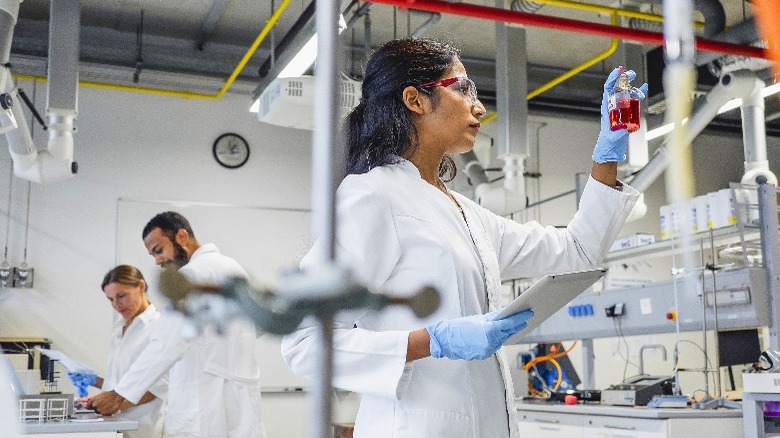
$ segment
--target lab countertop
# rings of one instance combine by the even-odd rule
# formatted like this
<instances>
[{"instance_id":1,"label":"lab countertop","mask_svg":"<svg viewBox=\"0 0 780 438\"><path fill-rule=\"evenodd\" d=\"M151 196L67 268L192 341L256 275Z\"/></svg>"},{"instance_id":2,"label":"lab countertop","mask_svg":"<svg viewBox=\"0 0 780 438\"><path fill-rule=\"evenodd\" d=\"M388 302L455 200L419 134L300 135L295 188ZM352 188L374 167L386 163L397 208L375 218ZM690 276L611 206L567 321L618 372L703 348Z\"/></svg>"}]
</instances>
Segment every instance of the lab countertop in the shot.
<instances>
[{"instance_id":1,"label":"lab countertop","mask_svg":"<svg viewBox=\"0 0 780 438\"><path fill-rule=\"evenodd\" d=\"M728 409L724 408L704 410L687 408L650 408L642 406L638 407L610 406L606 405L577 403L573 405L531 402L517 400L515 406L518 411L524 411L574 414L617 417L660 419L683 418L719 418L742 417L742 409Z\"/></svg>"},{"instance_id":2,"label":"lab countertop","mask_svg":"<svg viewBox=\"0 0 780 438\"><path fill-rule=\"evenodd\" d=\"M123 431L137 430L138 426L138 422L133 420L127 420L120 417L104 417L102 421L86 422L64 422L58 421L39 423L26 423L22 425L22 430L24 434L74 433L78 433Z\"/></svg>"}]
</instances>

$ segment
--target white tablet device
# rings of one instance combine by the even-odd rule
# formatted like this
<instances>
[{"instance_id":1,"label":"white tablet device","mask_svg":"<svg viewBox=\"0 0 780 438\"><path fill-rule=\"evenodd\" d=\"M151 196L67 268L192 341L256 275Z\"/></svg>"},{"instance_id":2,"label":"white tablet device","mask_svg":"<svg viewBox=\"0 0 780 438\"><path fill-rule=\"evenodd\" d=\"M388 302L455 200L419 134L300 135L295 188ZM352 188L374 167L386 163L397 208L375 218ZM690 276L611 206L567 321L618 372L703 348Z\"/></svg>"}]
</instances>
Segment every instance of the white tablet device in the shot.
<instances>
[{"instance_id":1,"label":"white tablet device","mask_svg":"<svg viewBox=\"0 0 780 438\"><path fill-rule=\"evenodd\" d=\"M589 270L565 273L551 274L542 277L504 309L496 318L502 318L529 309L533 311L534 315L527 323L527 327L508 340L505 344L514 344L520 342L525 335L536 328L584 291L591 286L607 272L607 268L598 268Z\"/></svg>"}]
</instances>

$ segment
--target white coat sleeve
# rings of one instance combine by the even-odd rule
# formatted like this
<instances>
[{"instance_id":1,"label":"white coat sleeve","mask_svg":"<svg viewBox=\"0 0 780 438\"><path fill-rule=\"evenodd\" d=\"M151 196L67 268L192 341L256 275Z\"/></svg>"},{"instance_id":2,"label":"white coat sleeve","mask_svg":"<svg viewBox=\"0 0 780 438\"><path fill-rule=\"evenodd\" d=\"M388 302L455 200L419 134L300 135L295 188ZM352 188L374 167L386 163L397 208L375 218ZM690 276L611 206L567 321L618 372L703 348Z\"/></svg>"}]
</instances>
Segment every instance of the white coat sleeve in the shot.
<instances>
[{"instance_id":1,"label":"white coat sleeve","mask_svg":"<svg viewBox=\"0 0 780 438\"><path fill-rule=\"evenodd\" d=\"M380 193L348 176L339 188L337 202L338 231L337 250L339 262L351 268L358 279L374 287L381 287L390 276L401 256L394 218L391 209ZM380 332L357 328L360 318L366 311L341 312L334 321L334 386L345 390L397 399L403 391L412 371L406 367L406 359L409 331L390 331ZM310 380L316 380L318 375L317 357L320 353L314 321L310 318L303 322L297 331L283 338L281 350L285 361L294 373ZM312 264L311 256L313 249L301 264L303 269Z\"/></svg>"},{"instance_id":2,"label":"white coat sleeve","mask_svg":"<svg viewBox=\"0 0 780 438\"><path fill-rule=\"evenodd\" d=\"M144 394L151 390L157 396L160 389L158 382L183 355L189 347L190 343L181 336L181 332L184 319L182 315L171 311L164 311L155 325L150 337L149 343L128 370L114 387L114 391L132 403L137 404Z\"/></svg>"},{"instance_id":3,"label":"white coat sleeve","mask_svg":"<svg viewBox=\"0 0 780 438\"><path fill-rule=\"evenodd\" d=\"M581 198L579 209L564 231L551 226L543 227L537 222L522 224L494 215L484 221L489 234L493 237L498 257L502 279L524 277L532 277L553 272L562 272L586 269L597 265L603 261L640 194L629 185L624 185L622 191L616 190L595 180L590 176Z\"/></svg>"}]
</instances>

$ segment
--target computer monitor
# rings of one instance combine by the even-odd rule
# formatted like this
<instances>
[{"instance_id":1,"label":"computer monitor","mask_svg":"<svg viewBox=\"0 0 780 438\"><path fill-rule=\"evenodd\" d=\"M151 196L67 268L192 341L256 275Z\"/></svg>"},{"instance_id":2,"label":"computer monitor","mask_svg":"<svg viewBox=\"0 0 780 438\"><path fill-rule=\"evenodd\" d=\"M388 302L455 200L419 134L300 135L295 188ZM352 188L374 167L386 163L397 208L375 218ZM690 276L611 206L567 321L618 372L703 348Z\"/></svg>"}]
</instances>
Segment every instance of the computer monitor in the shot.
<instances>
[{"instance_id":1,"label":"computer monitor","mask_svg":"<svg viewBox=\"0 0 780 438\"><path fill-rule=\"evenodd\" d=\"M718 332L719 362L719 366L728 366L750 364L757 362L761 353L758 330L756 329L748 329L746 330L734 330Z\"/></svg>"}]
</instances>

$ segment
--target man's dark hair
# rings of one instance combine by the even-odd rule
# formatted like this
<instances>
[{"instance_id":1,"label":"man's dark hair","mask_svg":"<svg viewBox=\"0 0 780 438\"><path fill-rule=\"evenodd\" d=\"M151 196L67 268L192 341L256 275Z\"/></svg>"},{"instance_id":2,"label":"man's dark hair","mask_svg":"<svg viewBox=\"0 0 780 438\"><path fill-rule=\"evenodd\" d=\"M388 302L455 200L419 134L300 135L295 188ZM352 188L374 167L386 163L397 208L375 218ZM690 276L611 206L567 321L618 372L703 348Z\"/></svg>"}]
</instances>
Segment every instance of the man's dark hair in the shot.
<instances>
[{"instance_id":1,"label":"man's dark hair","mask_svg":"<svg viewBox=\"0 0 780 438\"><path fill-rule=\"evenodd\" d=\"M188 233L190 237L194 239L195 237L189 222L184 216L176 212L168 211L156 215L147 223L142 232L142 239L144 239L156 228L160 228L162 234L169 238L172 242L175 241L175 235L179 229L184 229Z\"/></svg>"}]
</instances>

